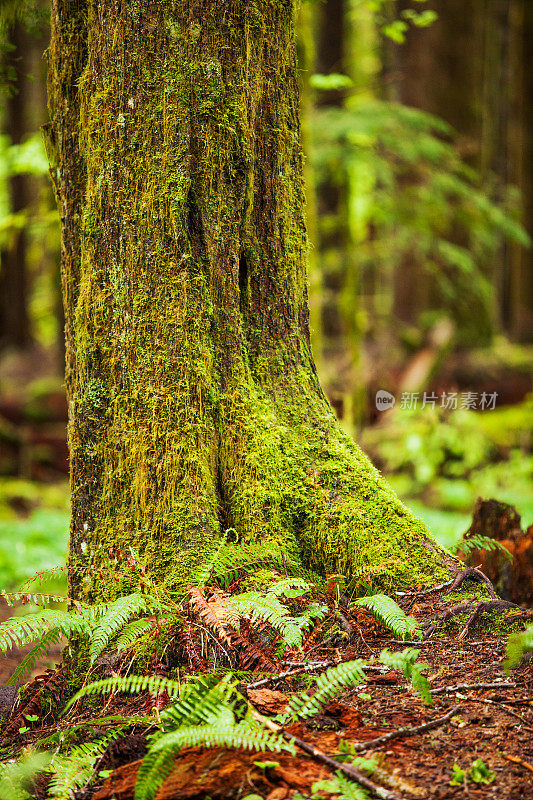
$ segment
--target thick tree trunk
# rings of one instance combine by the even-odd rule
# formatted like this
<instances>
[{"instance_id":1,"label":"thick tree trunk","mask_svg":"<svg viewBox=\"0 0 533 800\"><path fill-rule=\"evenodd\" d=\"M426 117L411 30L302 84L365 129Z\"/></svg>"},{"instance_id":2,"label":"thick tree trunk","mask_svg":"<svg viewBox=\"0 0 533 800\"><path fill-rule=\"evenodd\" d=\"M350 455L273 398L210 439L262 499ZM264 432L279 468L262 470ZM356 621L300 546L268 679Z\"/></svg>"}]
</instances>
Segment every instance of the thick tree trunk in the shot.
<instances>
[{"instance_id":1,"label":"thick tree trunk","mask_svg":"<svg viewBox=\"0 0 533 800\"><path fill-rule=\"evenodd\" d=\"M241 540L267 540L322 571L345 573L351 580L370 572L381 586L431 580L450 563L419 520L402 505L356 445L342 433L319 385L309 346L305 235L293 23L294 0L230 0L90 2L55 0L50 58L50 103L63 231L63 287L65 300L72 487L70 564L84 569L106 558L109 546L134 548L170 587L186 583L193 565L210 556L231 527ZM72 592L97 595L83 587L73 571Z\"/></svg>"}]
</instances>

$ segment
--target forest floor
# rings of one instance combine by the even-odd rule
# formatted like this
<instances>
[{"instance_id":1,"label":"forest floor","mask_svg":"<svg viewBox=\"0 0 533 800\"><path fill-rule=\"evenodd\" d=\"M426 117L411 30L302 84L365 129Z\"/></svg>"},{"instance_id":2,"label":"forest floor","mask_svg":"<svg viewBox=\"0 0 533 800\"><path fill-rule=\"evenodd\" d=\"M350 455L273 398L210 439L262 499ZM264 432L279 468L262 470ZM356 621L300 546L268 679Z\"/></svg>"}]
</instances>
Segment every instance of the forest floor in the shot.
<instances>
[{"instance_id":1,"label":"forest floor","mask_svg":"<svg viewBox=\"0 0 533 800\"><path fill-rule=\"evenodd\" d=\"M400 672L377 667L367 673L367 682L342 694L313 719L287 727L285 731L329 757L340 756L340 741L355 743L361 755L376 762L370 776L372 781L389 792L389 798L452 798L514 800L533 798L533 666L527 662L507 676L502 668L507 635L488 631L482 617L462 638L451 628L425 641L406 643L420 650L419 659L426 663L434 705L425 704ZM254 800L295 800L338 797L333 788L315 784L333 778L336 771L321 758L297 750L296 757L286 753L262 753L223 748L187 748L176 757L174 769L157 794L157 800L255 797ZM309 674L325 670L324 661L333 664L353 659L378 657L382 649L402 650L407 644L391 639L382 626L363 614L357 631L344 646L316 645L297 663L283 662L282 671L301 671L290 676L267 675L261 686L254 686L264 675L250 674L238 687L261 715L283 712L292 693L309 686ZM110 745L97 769L111 771L74 795L79 800L132 800L138 770L146 750L146 728L136 727L124 738ZM97 712L75 705L68 715L19 733L14 710L6 721L1 761L53 732L94 719ZM133 697L117 694L105 699L101 716L146 714L148 695ZM401 604L420 621L448 606L450 598L439 593ZM35 783L35 800L47 797L45 776ZM458 772L454 765L463 771L461 784L451 785ZM435 723L423 730L400 730ZM14 653L10 668L21 654Z\"/></svg>"}]
</instances>

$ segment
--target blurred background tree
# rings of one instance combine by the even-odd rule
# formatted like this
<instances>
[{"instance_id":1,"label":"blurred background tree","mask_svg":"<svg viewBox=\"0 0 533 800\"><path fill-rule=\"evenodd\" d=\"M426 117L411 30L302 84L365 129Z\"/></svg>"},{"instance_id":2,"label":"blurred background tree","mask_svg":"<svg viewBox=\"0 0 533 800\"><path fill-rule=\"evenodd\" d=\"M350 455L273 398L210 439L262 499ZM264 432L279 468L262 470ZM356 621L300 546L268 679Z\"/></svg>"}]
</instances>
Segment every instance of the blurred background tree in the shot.
<instances>
[{"instance_id":1,"label":"blurred background tree","mask_svg":"<svg viewBox=\"0 0 533 800\"><path fill-rule=\"evenodd\" d=\"M477 494L515 503L527 522L533 522L532 477L533 254L527 237L533 222L533 114L528 42L533 34L533 6L522 0L306 0L298 11L302 136L306 156L311 318L314 351L322 382L344 427L359 439L402 496L419 512L444 544L451 544L466 527ZM47 130L45 58L50 9L47 0L0 0L0 583L19 581L25 550L61 553L67 531L67 490L66 404L62 387L63 321L60 296L59 220L49 176L42 129ZM387 390L397 399L394 408L382 413L374 403L377 390ZM480 410L479 397L496 393L495 410ZM462 407L467 392L479 400L471 408ZM441 400L456 393L456 407ZM18 552L8 544L16 537Z\"/></svg>"}]
</instances>

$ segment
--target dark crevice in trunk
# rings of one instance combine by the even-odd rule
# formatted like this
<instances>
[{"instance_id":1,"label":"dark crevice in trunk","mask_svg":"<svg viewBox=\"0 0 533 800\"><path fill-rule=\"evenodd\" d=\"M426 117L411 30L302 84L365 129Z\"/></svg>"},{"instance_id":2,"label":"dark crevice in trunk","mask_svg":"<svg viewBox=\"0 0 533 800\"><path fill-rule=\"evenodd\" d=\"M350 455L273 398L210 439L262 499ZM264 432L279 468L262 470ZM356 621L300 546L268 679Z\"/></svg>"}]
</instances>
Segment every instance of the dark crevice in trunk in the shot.
<instances>
[{"instance_id":1,"label":"dark crevice in trunk","mask_svg":"<svg viewBox=\"0 0 533 800\"><path fill-rule=\"evenodd\" d=\"M239 273L238 277L239 287L239 298L240 312L242 316L246 315L249 303L249 274L248 261L245 252L241 252L239 259Z\"/></svg>"},{"instance_id":2,"label":"dark crevice in trunk","mask_svg":"<svg viewBox=\"0 0 533 800\"><path fill-rule=\"evenodd\" d=\"M204 243L204 230L202 216L198 205L193 187L191 186L188 191L186 207L187 209L187 218L186 222L189 239L193 247L201 247Z\"/></svg>"}]
</instances>

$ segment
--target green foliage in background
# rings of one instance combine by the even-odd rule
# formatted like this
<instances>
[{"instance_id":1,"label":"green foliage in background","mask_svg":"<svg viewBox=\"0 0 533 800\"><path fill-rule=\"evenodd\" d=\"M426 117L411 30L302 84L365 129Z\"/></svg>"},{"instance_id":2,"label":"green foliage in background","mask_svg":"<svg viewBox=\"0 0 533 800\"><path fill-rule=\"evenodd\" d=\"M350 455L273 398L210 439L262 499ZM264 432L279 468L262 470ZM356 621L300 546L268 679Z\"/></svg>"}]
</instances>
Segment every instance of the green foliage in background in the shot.
<instances>
[{"instance_id":1,"label":"green foliage in background","mask_svg":"<svg viewBox=\"0 0 533 800\"><path fill-rule=\"evenodd\" d=\"M59 218L48 179L48 161L41 132L37 130L22 143L13 145L8 135L0 135L0 249L8 249L13 246L21 229L26 232L28 245L27 263L31 278L31 291L29 301L33 332L38 341L45 346L51 345L57 339L58 329L56 315L57 291L55 270L46 258L48 254L58 256L60 245ZM17 175L27 175L36 179L31 204L15 214L11 209L10 179Z\"/></svg>"},{"instance_id":2,"label":"green foliage in background","mask_svg":"<svg viewBox=\"0 0 533 800\"><path fill-rule=\"evenodd\" d=\"M363 431L363 445L386 471L405 476L404 491L415 496L420 494L430 485L436 485L446 505L451 508L464 508L468 505L472 490L469 486L475 473L477 487L488 489L497 485L509 471L518 473L519 469L530 474L531 468L526 439L530 434L533 424L533 398L528 398L522 405L483 412L465 409L448 411L436 406L417 409L398 408L379 425ZM512 427L505 423L510 411L516 424ZM479 470L483 470L484 480L479 480ZM522 442L524 449L518 447Z\"/></svg>"},{"instance_id":3,"label":"green foliage in background","mask_svg":"<svg viewBox=\"0 0 533 800\"><path fill-rule=\"evenodd\" d=\"M494 254L505 237L528 246L529 238L519 222L518 208L515 196L496 202L494 189L463 161L455 145L455 132L444 120L420 110L376 99L351 97L349 107L323 106L315 109L313 117L313 159L318 185L330 182L345 188L348 199L348 224L355 242L353 270L360 283L371 278L386 291L396 267L409 261L417 263L430 276L438 290L439 300L435 307L458 321L458 340L470 344L487 340L493 328L490 268ZM311 85L321 90L346 89L351 83L346 75L313 76ZM319 222L324 231L335 222L324 215Z\"/></svg>"},{"instance_id":4,"label":"green foliage in background","mask_svg":"<svg viewBox=\"0 0 533 800\"><path fill-rule=\"evenodd\" d=\"M533 459L531 437L533 426L533 397L519 405L499 408L492 411L478 411L459 409L449 412L441 408L396 409L385 417L380 424L363 432L362 445L384 472L395 489L424 520L443 545L450 546L469 525L472 509L478 496L496 498L516 506L526 526L533 521L533 499L531 495L533 476Z\"/></svg>"},{"instance_id":5,"label":"green foliage in background","mask_svg":"<svg viewBox=\"0 0 533 800\"><path fill-rule=\"evenodd\" d=\"M46 768L49 761L49 755L43 752L29 751L19 759L0 764L0 800L31 800L34 796L33 792L31 788L32 780L36 774Z\"/></svg>"},{"instance_id":6,"label":"green foliage in background","mask_svg":"<svg viewBox=\"0 0 533 800\"><path fill-rule=\"evenodd\" d=\"M67 486L44 486L20 480L0 480L0 588L9 589L19 586L37 572L55 567L65 561L69 522ZM38 506L26 516L19 516L14 509L22 504L27 507ZM61 588L64 583L63 577L53 581L53 586L48 581L46 588Z\"/></svg>"}]
</instances>

